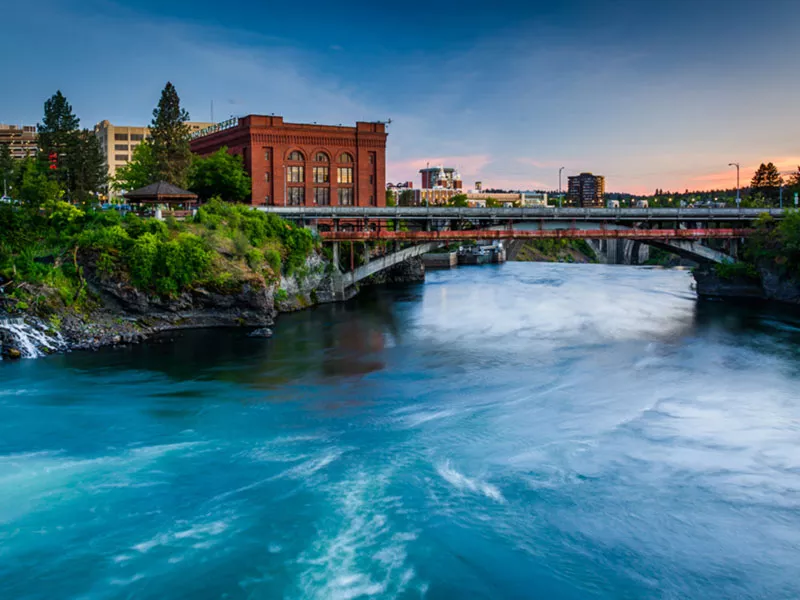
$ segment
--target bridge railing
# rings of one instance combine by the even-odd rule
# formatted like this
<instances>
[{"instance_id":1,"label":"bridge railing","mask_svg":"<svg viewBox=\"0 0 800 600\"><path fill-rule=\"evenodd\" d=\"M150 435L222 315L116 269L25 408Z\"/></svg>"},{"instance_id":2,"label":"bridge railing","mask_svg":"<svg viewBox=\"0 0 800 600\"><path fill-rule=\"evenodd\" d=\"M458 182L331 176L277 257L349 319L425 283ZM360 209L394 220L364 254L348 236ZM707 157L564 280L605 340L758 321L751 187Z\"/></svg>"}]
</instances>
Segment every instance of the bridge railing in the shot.
<instances>
[{"instance_id":1,"label":"bridge railing","mask_svg":"<svg viewBox=\"0 0 800 600\"><path fill-rule=\"evenodd\" d=\"M449 219L467 220L476 219L511 220L581 220L590 221L639 220L679 220L722 221L753 220L766 213L776 218L783 218L784 209L730 208L576 208L538 207L502 208L468 208L433 206L421 207L325 206L259 206L258 210L275 213L288 218L309 219L402 219L410 220Z\"/></svg>"}]
</instances>

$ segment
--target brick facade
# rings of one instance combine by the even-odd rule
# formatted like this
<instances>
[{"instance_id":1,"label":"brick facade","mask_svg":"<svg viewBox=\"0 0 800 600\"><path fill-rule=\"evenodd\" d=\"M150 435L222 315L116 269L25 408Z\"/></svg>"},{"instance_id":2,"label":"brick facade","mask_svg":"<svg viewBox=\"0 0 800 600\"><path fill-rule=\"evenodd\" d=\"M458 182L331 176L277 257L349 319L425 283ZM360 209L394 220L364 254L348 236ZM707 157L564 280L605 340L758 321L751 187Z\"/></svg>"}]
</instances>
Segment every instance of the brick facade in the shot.
<instances>
[{"instance_id":1,"label":"brick facade","mask_svg":"<svg viewBox=\"0 0 800 600\"><path fill-rule=\"evenodd\" d=\"M353 127L285 123L282 117L251 115L239 119L237 125L198 137L191 141L191 150L204 157L226 145L231 153L243 156L245 167L252 179L252 191L249 203L253 205L299 205L329 204L333 206L351 202L356 206L385 206L386 131L383 123L359 122Z\"/></svg>"}]
</instances>

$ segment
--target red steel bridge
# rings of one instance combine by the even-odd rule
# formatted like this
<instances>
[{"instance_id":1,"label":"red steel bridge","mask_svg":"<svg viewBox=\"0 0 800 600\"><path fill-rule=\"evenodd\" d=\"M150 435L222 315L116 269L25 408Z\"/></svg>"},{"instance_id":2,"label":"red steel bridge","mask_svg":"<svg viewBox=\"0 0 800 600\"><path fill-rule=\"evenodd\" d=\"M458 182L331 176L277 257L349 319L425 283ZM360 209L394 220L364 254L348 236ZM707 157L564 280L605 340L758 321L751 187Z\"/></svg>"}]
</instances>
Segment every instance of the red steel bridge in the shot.
<instances>
[{"instance_id":1,"label":"red steel bridge","mask_svg":"<svg viewBox=\"0 0 800 600\"><path fill-rule=\"evenodd\" d=\"M784 209L699 208L658 208L646 209L526 207L514 208L392 207L306 206L269 206L257 208L303 224L319 232L321 239L334 245L334 254L338 256L340 243L396 241L395 251L341 275L341 290L378 271L448 243L471 240L577 239L604 240L635 240L701 262L734 262L740 240L752 234L754 221L766 212L776 219L784 218Z\"/></svg>"}]
</instances>

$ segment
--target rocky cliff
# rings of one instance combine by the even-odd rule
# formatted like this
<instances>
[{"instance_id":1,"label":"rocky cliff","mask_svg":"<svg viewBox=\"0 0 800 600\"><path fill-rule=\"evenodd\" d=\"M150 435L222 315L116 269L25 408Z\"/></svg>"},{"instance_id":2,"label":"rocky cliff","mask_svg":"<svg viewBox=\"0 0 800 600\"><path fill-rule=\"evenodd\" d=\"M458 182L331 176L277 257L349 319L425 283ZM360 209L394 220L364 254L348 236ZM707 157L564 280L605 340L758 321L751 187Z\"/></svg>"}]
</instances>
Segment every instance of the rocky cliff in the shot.
<instances>
[{"instance_id":1,"label":"rocky cliff","mask_svg":"<svg viewBox=\"0 0 800 600\"><path fill-rule=\"evenodd\" d=\"M770 300L789 304L800 305L800 282L792 278L780 274L778 270L771 265L762 264L757 267L757 277L740 275L728 276L722 276L714 265L704 265L695 269L693 273L697 286L698 296L712 298L751 299L759 299Z\"/></svg>"}]
</instances>

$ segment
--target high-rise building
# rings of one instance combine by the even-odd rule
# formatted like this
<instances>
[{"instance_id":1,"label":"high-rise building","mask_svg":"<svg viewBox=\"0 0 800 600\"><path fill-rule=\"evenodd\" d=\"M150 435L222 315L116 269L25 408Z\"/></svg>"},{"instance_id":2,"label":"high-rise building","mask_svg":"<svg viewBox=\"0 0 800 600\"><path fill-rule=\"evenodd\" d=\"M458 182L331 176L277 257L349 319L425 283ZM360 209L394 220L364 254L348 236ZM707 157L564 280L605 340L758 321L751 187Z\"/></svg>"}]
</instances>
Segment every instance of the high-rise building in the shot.
<instances>
[{"instance_id":1,"label":"high-rise building","mask_svg":"<svg viewBox=\"0 0 800 600\"><path fill-rule=\"evenodd\" d=\"M149 137L150 127L118 126L111 124L107 119L94 126L94 132L100 143L107 169L108 175L110 179L114 177L118 168L130 161L134 150L141 142ZM212 123L194 122L187 122L186 124L192 134L202 129L212 126Z\"/></svg>"},{"instance_id":2,"label":"high-rise building","mask_svg":"<svg viewBox=\"0 0 800 600\"><path fill-rule=\"evenodd\" d=\"M602 207L605 188L605 181L603 176L596 176L591 173L581 173L580 175L568 177L568 190L567 197L569 202L575 206L582 207Z\"/></svg>"},{"instance_id":3,"label":"high-rise building","mask_svg":"<svg viewBox=\"0 0 800 600\"><path fill-rule=\"evenodd\" d=\"M16 159L21 159L26 157L35 155L38 149L37 144L38 137L37 133L37 129L35 125L20 125L22 126L0 124L0 144L8 144L12 157Z\"/></svg>"},{"instance_id":4,"label":"high-rise building","mask_svg":"<svg viewBox=\"0 0 800 600\"><path fill-rule=\"evenodd\" d=\"M386 126L381 122L357 122L354 127L286 123L281 116L251 115L222 123L205 131L199 131L192 137L191 150L204 157L226 146L231 153L242 156L245 168L252 180L250 203L254 205L276 205L299 206L306 205L385 206Z\"/></svg>"},{"instance_id":5,"label":"high-rise building","mask_svg":"<svg viewBox=\"0 0 800 600\"><path fill-rule=\"evenodd\" d=\"M422 183L421 188L426 189L432 189L437 188L462 190L462 182L461 177L457 170L453 168L440 166L428 167L420 170L422 177Z\"/></svg>"}]
</instances>

